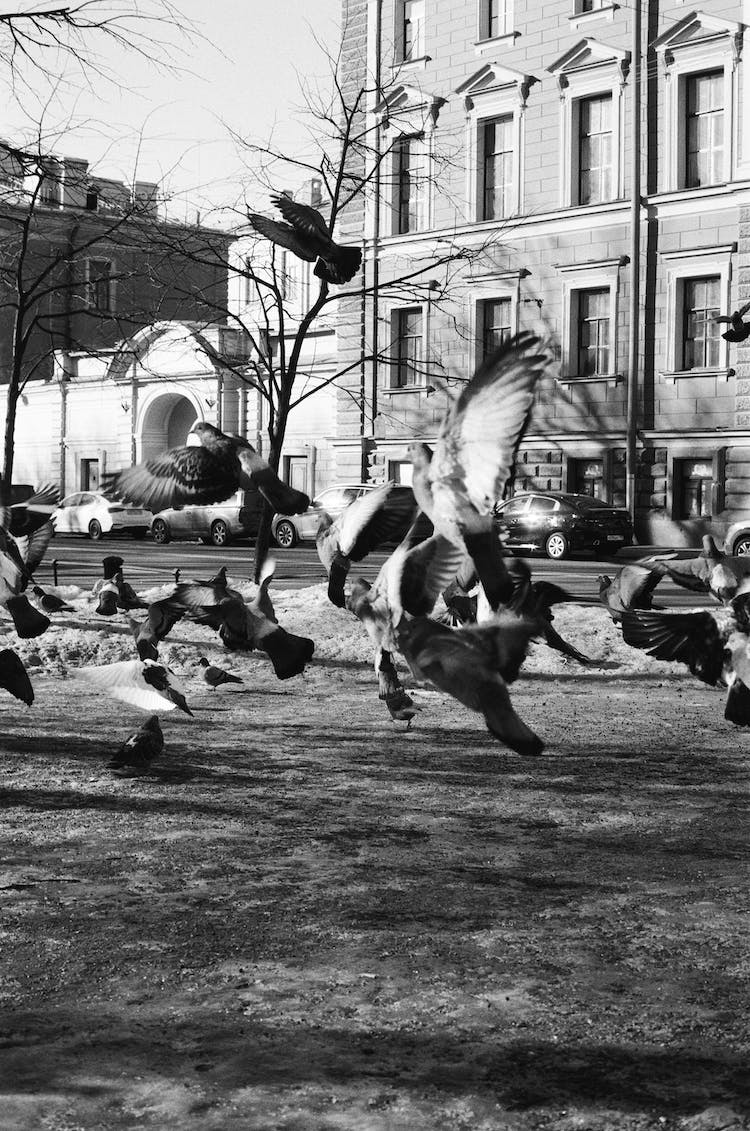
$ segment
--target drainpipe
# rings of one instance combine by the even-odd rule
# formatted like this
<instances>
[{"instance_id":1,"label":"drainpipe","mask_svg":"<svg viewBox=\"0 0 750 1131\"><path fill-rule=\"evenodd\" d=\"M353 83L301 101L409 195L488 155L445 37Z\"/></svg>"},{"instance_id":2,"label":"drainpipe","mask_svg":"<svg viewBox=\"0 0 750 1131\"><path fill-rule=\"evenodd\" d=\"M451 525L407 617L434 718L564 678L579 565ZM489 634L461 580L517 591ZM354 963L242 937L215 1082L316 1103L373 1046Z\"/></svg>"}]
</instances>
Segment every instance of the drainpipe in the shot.
<instances>
[{"instance_id":1,"label":"drainpipe","mask_svg":"<svg viewBox=\"0 0 750 1131\"><path fill-rule=\"evenodd\" d=\"M60 391L60 429L59 433L60 491L61 497L66 496L66 446L67 410L68 378L67 373L63 372L60 377L59 387Z\"/></svg>"},{"instance_id":2,"label":"drainpipe","mask_svg":"<svg viewBox=\"0 0 750 1131\"><path fill-rule=\"evenodd\" d=\"M137 462L137 424L138 402L138 382L135 373L135 364L134 362L131 381L131 466L135 466Z\"/></svg>"},{"instance_id":3,"label":"drainpipe","mask_svg":"<svg viewBox=\"0 0 750 1131\"><path fill-rule=\"evenodd\" d=\"M379 346L379 303L378 298L379 276L379 241L381 178L380 169L381 143L381 130L380 121L375 121L374 146L375 163L372 250L372 271L371 275L372 307L371 337L372 341L372 412L371 433L374 438L375 431L375 420L377 415L379 368L378 362ZM381 81L382 29L382 0L376 0L375 25L375 96L376 105L382 100ZM362 459L363 481L366 468L366 462L363 443ZM361 408L364 414L364 397Z\"/></svg>"},{"instance_id":4,"label":"drainpipe","mask_svg":"<svg viewBox=\"0 0 750 1131\"><path fill-rule=\"evenodd\" d=\"M640 332L640 262L641 176L641 0L634 0L633 17L631 63L632 67L631 112L632 124L630 236L631 283L629 309L629 332L630 346L626 409L626 504L632 519L635 519L636 497L638 399L638 375Z\"/></svg>"}]
</instances>

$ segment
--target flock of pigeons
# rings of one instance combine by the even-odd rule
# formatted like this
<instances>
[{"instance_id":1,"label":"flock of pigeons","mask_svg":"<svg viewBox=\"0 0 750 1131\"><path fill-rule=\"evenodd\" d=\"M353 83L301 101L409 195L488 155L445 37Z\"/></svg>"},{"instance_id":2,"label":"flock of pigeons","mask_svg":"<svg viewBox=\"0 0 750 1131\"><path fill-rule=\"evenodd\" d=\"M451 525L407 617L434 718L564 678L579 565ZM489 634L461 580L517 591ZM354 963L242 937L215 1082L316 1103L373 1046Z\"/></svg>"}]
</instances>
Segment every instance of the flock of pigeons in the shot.
<instances>
[{"instance_id":1,"label":"flock of pigeons","mask_svg":"<svg viewBox=\"0 0 750 1131\"><path fill-rule=\"evenodd\" d=\"M416 680L427 681L483 716L490 733L521 755L539 755L544 741L516 714L509 695L533 640L540 640L581 664L591 661L560 636L553 625L553 606L573 599L563 588L533 578L526 562L506 554L493 520L493 502L502 498L548 357L535 336L525 332L508 341L486 359L447 410L434 445L410 444L416 513L406 495L386 483L352 502L335 521L323 514L317 541L319 557L328 575L328 598L357 617L372 641L379 694L392 718L411 724L418 708L401 683L393 654L402 656ZM149 720L122 745L111 764L118 773L140 772L162 751L164 741L157 713L177 709L191 715L182 685L159 656L159 646L183 617L213 628L228 651L264 651L281 681L303 672L314 652L314 640L286 631L278 622L269 590L275 564L267 559L256 592L249 601L229 585L225 567L209 579L176 584L170 594L147 604L123 578L123 559L113 555L103 560L103 575L94 588L98 616L128 615L133 636L133 659L70 670L107 694L150 713ZM628 643L661 660L680 661L703 682L728 686L726 718L740 726L750 726L750 559L727 556L707 536L701 555L686 561L667 555L624 565L615 578L600 577L600 597ZM200 422L192 430L199 444L171 449L156 458L111 475L104 489L111 495L155 509L223 500L240 487L258 489L276 511L299 514L310 506L308 496L284 484L248 442ZM51 537L49 488L19 507L0 509L0 599L21 639L45 633L53 616L71 610L62 599L32 582ZM719 607L695 612L665 612L652 605L653 592L664 577L713 597ZM13 648L0 651L0 685L30 706L34 691L22 662ZM372 581L349 572L386 540L397 544ZM212 689L241 679L200 657L203 679ZM441 596L446 612L434 615Z\"/></svg>"}]
</instances>

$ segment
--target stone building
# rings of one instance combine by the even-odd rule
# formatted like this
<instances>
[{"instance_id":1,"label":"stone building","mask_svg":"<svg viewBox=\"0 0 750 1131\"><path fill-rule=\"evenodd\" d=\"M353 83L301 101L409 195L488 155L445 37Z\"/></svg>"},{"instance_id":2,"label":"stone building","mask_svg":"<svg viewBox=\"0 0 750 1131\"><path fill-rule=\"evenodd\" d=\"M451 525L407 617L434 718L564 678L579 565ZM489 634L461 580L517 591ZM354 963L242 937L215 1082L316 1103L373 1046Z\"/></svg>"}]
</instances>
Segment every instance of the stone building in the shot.
<instances>
[{"instance_id":1,"label":"stone building","mask_svg":"<svg viewBox=\"0 0 750 1131\"><path fill-rule=\"evenodd\" d=\"M726 343L716 318L750 301L750 96L747 65L750 0L706 0L700 9L641 0L638 246L634 242L631 203L634 182L632 93L634 81L633 5L593 0L552 0L542 6L513 0L343 0L344 89L373 88L366 115L382 160L375 195L348 210L339 227L340 238L364 246L364 298L352 294L342 306L337 327L340 365L370 355L380 359L353 372L337 401L337 470L339 478L409 478L403 449L410 438L433 441L445 400L436 375L455 391L491 346L521 328L552 336L558 364L554 389L539 403L519 456L515 487L586 491L623 505L629 469L639 535L644 540L692 541L750 506L750 346ZM427 293L373 302L366 292L376 278L381 293L407 264L438 262L450 247L474 253L438 302ZM628 396L632 321L640 330L633 396ZM641 285L637 305L629 309L634 269ZM635 458L627 464L628 433L635 442Z\"/></svg>"}]
</instances>

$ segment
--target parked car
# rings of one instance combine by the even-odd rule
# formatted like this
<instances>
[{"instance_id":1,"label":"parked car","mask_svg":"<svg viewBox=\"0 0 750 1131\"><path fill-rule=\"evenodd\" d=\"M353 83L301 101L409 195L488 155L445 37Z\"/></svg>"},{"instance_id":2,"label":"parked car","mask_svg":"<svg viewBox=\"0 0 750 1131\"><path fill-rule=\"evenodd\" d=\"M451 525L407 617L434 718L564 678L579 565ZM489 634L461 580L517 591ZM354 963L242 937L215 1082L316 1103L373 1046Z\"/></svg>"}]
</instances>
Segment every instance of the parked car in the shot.
<instances>
[{"instance_id":1,"label":"parked car","mask_svg":"<svg viewBox=\"0 0 750 1131\"><path fill-rule=\"evenodd\" d=\"M329 487L314 498L308 510L298 515L288 515L276 514L273 519L271 529L272 535L278 545L283 548L290 548L302 541L314 541L318 532L321 515L324 512L336 519L349 504L362 495L375 489L375 484L350 483ZM413 500L413 493L410 487L397 485L392 489L397 492L408 492Z\"/></svg>"},{"instance_id":2,"label":"parked car","mask_svg":"<svg viewBox=\"0 0 750 1131\"><path fill-rule=\"evenodd\" d=\"M725 552L733 555L744 556L750 555L750 516L745 516L744 519L737 520L729 526L724 538L724 546Z\"/></svg>"},{"instance_id":3,"label":"parked car","mask_svg":"<svg viewBox=\"0 0 750 1131\"><path fill-rule=\"evenodd\" d=\"M532 492L517 495L496 506L495 511L497 527L507 547L545 552L550 559L561 560L573 552L585 550L612 553L633 542L633 528L628 510L611 506L589 495L548 492Z\"/></svg>"},{"instance_id":4,"label":"parked car","mask_svg":"<svg viewBox=\"0 0 750 1131\"><path fill-rule=\"evenodd\" d=\"M251 538L257 535L263 499L257 491L239 490L229 498L219 503L203 505L186 505L161 511L154 515L150 525L151 534L156 543L164 544L174 539L200 540L215 546L224 546L234 539Z\"/></svg>"},{"instance_id":5,"label":"parked car","mask_svg":"<svg viewBox=\"0 0 750 1131\"><path fill-rule=\"evenodd\" d=\"M67 496L61 500L51 517L56 533L66 533L87 535L93 540L98 540L108 533L130 533L136 538L144 538L151 522L152 512L136 505L113 501L98 493L88 492L79 492Z\"/></svg>"}]
</instances>

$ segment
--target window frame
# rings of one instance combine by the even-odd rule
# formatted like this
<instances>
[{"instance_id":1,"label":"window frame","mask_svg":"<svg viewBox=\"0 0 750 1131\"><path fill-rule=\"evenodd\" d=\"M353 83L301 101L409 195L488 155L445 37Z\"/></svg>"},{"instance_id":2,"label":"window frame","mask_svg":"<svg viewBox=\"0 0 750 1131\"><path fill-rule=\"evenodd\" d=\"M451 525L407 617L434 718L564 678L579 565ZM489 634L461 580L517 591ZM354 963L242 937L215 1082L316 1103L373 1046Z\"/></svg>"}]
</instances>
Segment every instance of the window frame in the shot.
<instances>
[{"instance_id":1,"label":"window frame","mask_svg":"<svg viewBox=\"0 0 750 1131\"><path fill-rule=\"evenodd\" d=\"M115 313L116 309L115 295L114 260L110 258L98 257L87 257L85 261L85 306L87 310L96 312L100 315L110 315ZM93 299L95 284L102 282L101 278L92 279L92 264L107 264L109 269L106 278L107 284L107 307L101 307Z\"/></svg>"},{"instance_id":2,"label":"window frame","mask_svg":"<svg viewBox=\"0 0 750 1131\"><path fill-rule=\"evenodd\" d=\"M421 332L418 337L421 343L419 365L424 368L427 357L427 312L425 304L415 303L407 303L390 308L389 316L391 352L392 356L389 365L390 371L388 391L398 393L406 393L425 390L427 386L426 373L416 373L415 381L403 383L399 380L403 366L408 367L408 361L401 355L401 344L404 339L401 330L401 321L408 314L418 312L421 320Z\"/></svg>"},{"instance_id":3,"label":"window frame","mask_svg":"<svg viewBox=\"0 0 750 1131\"><path fill-rule=\"evenodd\" d=\"M719 301L722 311L731 310L732 257L737 245L731 244L710 248L661 253L660 257L666 278L666 338L663 356L664 366L660 371L662 377L673 381L678 379L714 375L728 379L731 374L730 365L729 343L719 336L719 363L715 366L687 370L683 368L682 339L684 316L684 280L719 276Z\"/></svg>"},{"instance_id":4,"label":"window frame","mask_svg":"<svg viewBox=\"0 0 750 1131\"><path fill-rule=\"evenodd\" d=\"M572 106L573 121L572 126L572 133L574 137L575 154L572 169L575 179L573 190L573 202L581 207L611 203L613 199L611 193L613 188L615 164L614 153L614 130L613 125L614 105L610 90L600 94L584 95L574 100ZM610 154L609 171L610 195L599 199L582 200L583 159L584 141L586 137L602 137L606 133L610 139ZM583 133L582 111L585 106L596 102L606 103L609 107L610 129L606 131ZM599 169L604 168L600 163Z\"/></svg>"},{"instance_id":5,"label":"window frame","mask_svg":"<svg viewBox=\"0 0 750 1131\"><path fill-rule=\"evenodd\" d=\"M484 304L493 301L510 301L510 328L511 336L519 332L519 316L521 296L521 281L529 273L524 269L503 272L496 272L483 279L475 279L472 289L467 296L466 321L470 346L468 372L474 372L483 361L484 327Z\"/></svg>"},{"instance_id":6,"label":"window frame","mask_svg":"<svg viewBox=\"0 0 750 1131\"><path fill-rule=\"evenodd\" d=\"M428 196L429 186L428 163L428 152L424 134L402 133L393 143L393 159L392 234L396 236L410 235L426 230L426 222L428 214ZM416 177L409 171L409 182L412 190L416 184L416 192L410 192L408 200L417 200L414 226L403 227L404 215L404 199L402 195L404 166L403 156L408 147L410 153L409 170L418 169ZM416 154L416 146L412 149L414 142L420 147L421 152ZM407 207L405 218L409 219L409 211Z\"/></svg>"},{"instance_id":7,"label":"window frame","mask_svg":"<svg viewBox=\"0 0 750 1131\"><path fill-rule=\"evenodd\" d=\"M408 66L413 63L423 61L426 57L426 0L398 0L395 9L396 26L394 30L394 41L397 66ZM413 21L407 21L407 8L415 5L421 7L421 19L417 24L418 28L416 48L407 53L406 36L407 25Z\"/></svg>"},{"instance_id":8,"label":"window frame","mask_svg":"<svg viewBox=\"0 0 750 1131\"><path fill-rule=\"evenodd\" d=\"M619 358L619 345L617 333L621 282L621 268L629 263L627 255L616 259L587 264L559 264L555 266L562 275L562 304L563 314L561 367L559 380L564 383L580 383L604 381L620 383L623 377L618 368ZM578 356L578 304L580 292L609 290L609 332L610 370L607 374L587 375L579 373Z\"/></svg>"}]
</instances>

